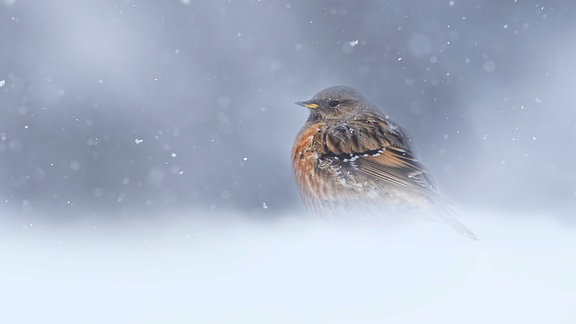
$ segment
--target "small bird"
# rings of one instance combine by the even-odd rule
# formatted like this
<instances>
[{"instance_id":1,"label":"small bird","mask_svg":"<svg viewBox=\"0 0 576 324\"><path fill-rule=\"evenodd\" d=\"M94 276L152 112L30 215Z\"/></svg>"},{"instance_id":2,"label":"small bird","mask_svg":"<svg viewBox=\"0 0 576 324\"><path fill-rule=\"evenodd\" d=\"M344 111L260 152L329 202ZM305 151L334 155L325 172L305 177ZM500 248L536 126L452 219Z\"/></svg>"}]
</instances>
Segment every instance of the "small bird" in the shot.
<instances>
[{"instance_id":1,"label":"small bird","mask_svg":"<svg viewBox=\"0 0 576 324\"><path fill-rule=\"evenodd\" d=\"M292 151L293 169L300 192L307 206L316 212L326 217L343 210L361 212L366 210L383 212L415 210L425 212L429 211L449 224L461 234L475 240L476 236L456 219L455 215L437 193L431 177L426 169L416 158L407 133L387 116L378 112L378 108L352 87L344 86L333 86L320 91L311 100L295 103L310 109L310 116L297 136Z\"/></svg>"}]
</instances>

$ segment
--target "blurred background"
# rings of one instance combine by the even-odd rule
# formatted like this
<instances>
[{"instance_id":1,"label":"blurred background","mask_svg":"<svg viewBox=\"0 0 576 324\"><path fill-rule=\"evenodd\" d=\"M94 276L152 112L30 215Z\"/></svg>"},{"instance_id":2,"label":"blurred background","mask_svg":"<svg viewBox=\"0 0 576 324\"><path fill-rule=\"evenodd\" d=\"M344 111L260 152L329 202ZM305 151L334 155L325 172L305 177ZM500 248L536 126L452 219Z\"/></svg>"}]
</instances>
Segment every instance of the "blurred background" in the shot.
<instances>
[{"instance_id":1,"label":"blurred background","mask_svg":"<svg viewBox=\"0 0 576 324\"><path fill-rule=\"evenodd\" d=\"M307 99L326 86L345 84L356 87L411 133L421 160L430 168L442 193L456 205L515 211L545 211L572 218L576 209L576 91L576 3L569 1L362 1L144 1L120 0L56 2L4 0L0 7L0 200L3 209L22 215L41 212L43 218L58 219L85 217L95 213L104 218L108 210L132 217L140 210L230 210L264 218L303 208L292 180L289 155L293 139L309 113L292 102Z\"/></svg>"},{"instance_id":2,"label":"blurred background","mask_svg":"<svg viewBox=\"0 0 576 324\"><path fill-rule=\"evenodd\" d=\"M0 0L0 323L282 323L576 323L576 227L576 1L559 0L328 1L118 0L83 1ZM479 243L465 239L443 224L416 221L408 226L321 226L308 220L291 174L290 153L293 140L309 114L293 102L308 99L323 88L340 84L354 86L410 132L420 159L431 171L442 194L453 204L463 222L480 237Z\"/></svg>"}]
</instances>

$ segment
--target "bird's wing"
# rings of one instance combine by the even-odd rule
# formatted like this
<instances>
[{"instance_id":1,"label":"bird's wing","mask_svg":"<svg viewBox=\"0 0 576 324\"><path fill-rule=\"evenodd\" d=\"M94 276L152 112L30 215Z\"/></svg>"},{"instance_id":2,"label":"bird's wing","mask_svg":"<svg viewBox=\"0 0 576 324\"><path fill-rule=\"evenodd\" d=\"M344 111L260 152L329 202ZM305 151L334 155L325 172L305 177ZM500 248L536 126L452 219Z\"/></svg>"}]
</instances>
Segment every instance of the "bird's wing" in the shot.
<instances>
[{"instance_id":1,"label":"bird's wing","mask_svg":"<svg viewBox=\"0 0 576 324\"><path fill-rule=\"evenodd\" d=\"M408 137L402 129L389 120L385 120L381 119L367 119L361 122L355 121L334 125L327 127L323 135L324 139L326 155L335 157L342 162L353 162L355 166L355 171L372 179L377 179L383 182L397 185L406 189L431 194L435 190L432 180L424 166L415 158L408 142Z\"/></svg>"},{"instance_id":2,"label":"bird's wing","mask_svg":"<svg viewBox=\"0 0 576 324\"><path fill-rule=\"evenodd\" d=\"M408 137L402 129L389 120L373 120L369 119L362 122L353 122L343 123L326 128L323 134L325 156L330 156L336 158L342 163L346 163L351 166L348 170L352 170L371 179L376 179L388 184L394 184L404 189L422 194L429 198L440 210L437 216L449 224L461 234L475 240L479 240L471 231L458 221L455 214L444 200L437 194L431 177L425 167L416 159L410 146Z\"/></svg>"}]
</instances>

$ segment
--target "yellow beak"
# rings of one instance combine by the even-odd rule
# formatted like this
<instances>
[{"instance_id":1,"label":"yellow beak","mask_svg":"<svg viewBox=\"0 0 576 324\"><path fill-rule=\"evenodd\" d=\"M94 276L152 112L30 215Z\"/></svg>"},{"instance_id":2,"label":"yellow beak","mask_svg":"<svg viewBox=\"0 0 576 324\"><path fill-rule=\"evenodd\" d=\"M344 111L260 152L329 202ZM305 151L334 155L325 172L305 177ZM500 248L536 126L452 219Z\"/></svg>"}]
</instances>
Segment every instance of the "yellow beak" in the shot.
<instances>
[{"instance_id":1,"label":"yellow beak","mask_svg":"<svg viewBox=\"0 0 576 324\"><path fill-rule=\"evenodd\" d=\"M296 102L297 105L303 106L310 109L315 109L319 107L319 105L313 102L308 101L305 101L301 102Z\"/></svg>"}]
</instances>

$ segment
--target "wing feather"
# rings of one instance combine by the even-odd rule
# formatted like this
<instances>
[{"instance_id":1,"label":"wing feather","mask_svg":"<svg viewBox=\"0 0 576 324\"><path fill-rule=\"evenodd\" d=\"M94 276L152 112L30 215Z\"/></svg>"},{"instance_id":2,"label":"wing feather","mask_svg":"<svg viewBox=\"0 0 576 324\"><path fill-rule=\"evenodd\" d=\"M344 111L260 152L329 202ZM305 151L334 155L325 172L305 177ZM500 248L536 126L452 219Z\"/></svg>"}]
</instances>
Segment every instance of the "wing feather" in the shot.
<instances>
[{"instance_id":1,"label":"wing feather","mask_svg":"<svg viewBox=\"0 0 576 324\"><path fill-rule=\"evenodd\" d=\"M391 121L380 118L366 119L363 123L354 121L346 123L342 123L328 127L323 135L325 140L325 156L334 156L342 159L355 160L357 167L355 172L383 182L400 186L406 189L426 193L434 192L434 185L427 171L421 163L417 161L408 142L408 138L405 132Z\"/></svg>"},{"instance_id":2,"label":"wing feather","mask_svg":"<svg viewBox=\"0 0 576 324\"><path fill-rule=\"evenodd\" d=\"M433 180L424 166L417 160L409 143L409 139L404 130L389 120L380 118L364 119L360 121L353 121L327 126L323 135L325 145L323 149L324 153L322 157L335 157L344 162L354 162L352 171L371 179L381 181L382 183L395 185L406 190L421 194L429 199L431 203L441 210L438 216L462 234L474 240L479 240L472 232L459 222L455 214L448 205L436 192Z\"/></svg>"}]
</instances>

